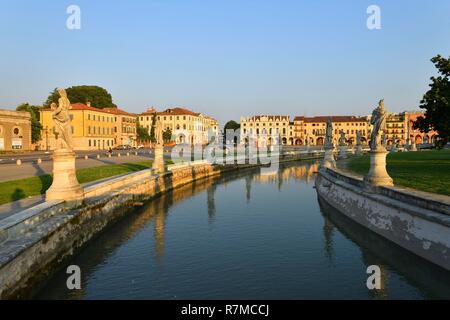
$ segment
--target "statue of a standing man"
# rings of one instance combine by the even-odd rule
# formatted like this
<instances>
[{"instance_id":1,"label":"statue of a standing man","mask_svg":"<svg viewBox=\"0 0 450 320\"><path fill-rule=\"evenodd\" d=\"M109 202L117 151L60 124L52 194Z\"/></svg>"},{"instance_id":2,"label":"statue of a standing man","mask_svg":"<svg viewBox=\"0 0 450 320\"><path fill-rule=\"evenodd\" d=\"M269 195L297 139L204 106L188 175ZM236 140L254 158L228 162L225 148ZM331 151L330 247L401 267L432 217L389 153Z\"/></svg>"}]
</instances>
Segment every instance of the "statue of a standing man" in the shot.
<instances>
[{"instance_id":1,"label":"statue of a standing man","mask_svg":"<svg viewBox=\"0 0 450 320\"><path fill-rule=\"evenodd\" d=\"M57 149L66 149L71 150L73 149L72 140L71 125L71 121L69 111L71 109L71 105L66 93L65 89L60 89L57 90L60 96L58 100L58 106L54 103L51 104L51 108L53 111L52 117L55 123L58 133L58 139L60 138L62 143L57 145Z\"/></svg>"},{"instance_id":2,"label":"statue of a standing man","mask_svg":"<svg viewBox=\"0 0 450 320\"><path fill-rule=\"evenodd\" d=\"M345 146L345 133L343 129L342 128L339 132L340 136L340 144L341 146Z\"/></svg>"},{"instance_id":3,"label":"statue of a standing man","mask_svg":"<svg viewBox=\"0 0 450 320\"><path fill-rule=\"evenodd\" d=\"M371 139L370 144L371 150L384 149L383 145L382 140L386 125L386 119L387 115L384 108L384 99L380 100L377 108L373 110L371 121L372 126L373 126L371 134Z\"/></svg>"},{"instance_id":4,"label":"statue of a standing man","mask_svg":"<svg viewBox=\"0 0 450 320\"><path fill-rule=\"evenodd\" d=\"M325 147L329 148L333 148L333 126L331 118L330 117L327 121L326 131L325 146Z\"/></svg>"},{"instance_id":5,"label":"statue of a standing man","mask_svg":"<svg viewBox=\"0 0 450 320\"><path fill-rule=\"evenodd\" d=\"M361 145L361 132L362 131L358 130L356 132L356 145L359 146Z\"/></svg>"},{"instance_id":6,"label":"statue of a standing man","mask_svg":"<svg viewBox=\"0 0 450 320\"><path fill-rule=\"evenodd\" d=\"M159 120L158 119L156 115L155 114L156 118L155 125L155 130L154 128L155 135L156 145L161 146L163 145L163 135L162 122Z\"/></svg>"}]
</instances>

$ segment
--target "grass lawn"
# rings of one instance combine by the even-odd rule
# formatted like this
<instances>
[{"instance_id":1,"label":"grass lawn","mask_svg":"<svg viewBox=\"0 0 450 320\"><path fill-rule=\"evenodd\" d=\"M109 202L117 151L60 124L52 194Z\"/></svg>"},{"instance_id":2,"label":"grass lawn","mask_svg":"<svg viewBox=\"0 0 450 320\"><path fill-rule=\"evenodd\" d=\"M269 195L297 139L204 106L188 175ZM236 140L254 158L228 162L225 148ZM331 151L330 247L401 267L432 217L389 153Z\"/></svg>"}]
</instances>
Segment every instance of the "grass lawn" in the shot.
<instances>
[{"instance_id":1,"label":"grass lawn","mask_svg":"<svg viewBox=\"0 0 450 320\"><path fill-rule=\"evenodd\" d=\"M0 205L36 195L43 194L52 184L52 175L44 175L37 177L32 177L18 180L2 182L0 184ZM142 162L107 165L89 168L85 168L77 170L77 178L80 183L86 183L122 174L143 170L152 167L152 161L142 161Z\"/></svg>"},{"instance_id":2,"label":"grass lawn","mask_svg":"<svg viewBox=\"0 0 450 320\"><path fill-rule=\"evenodd\" d=\"M450 150L443 150L439 151L404 152L394 153L387 154L387 170L389 174L393 179L395 184L428 192L450 195ZM349 160L348 165L348 169L362 175L368 174L369 166L369 155L360 157Z\"/></svg>"}]
</instances>

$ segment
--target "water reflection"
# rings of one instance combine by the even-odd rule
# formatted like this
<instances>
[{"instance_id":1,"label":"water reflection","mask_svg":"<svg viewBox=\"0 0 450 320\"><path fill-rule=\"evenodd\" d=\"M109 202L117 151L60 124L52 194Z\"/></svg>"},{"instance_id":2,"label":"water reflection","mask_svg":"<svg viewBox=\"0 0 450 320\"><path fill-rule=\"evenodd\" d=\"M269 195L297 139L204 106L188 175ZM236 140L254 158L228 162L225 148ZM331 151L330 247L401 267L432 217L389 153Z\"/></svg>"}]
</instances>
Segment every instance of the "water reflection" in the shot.
<instances>
[{"instance_id":1,"label":"water reflection","mask_svg":"<svg viewBox=\"0 0 450 320\"><path fill-rule=\"evenodd\" d=\"M368 290L370 298L383 299L391 297L389 290L390 271L400 275L413 285L419 289L426 298L437 299L450 299L450 276L448 272L441 268L409 252L395 244L370 231L347 217L330 206L323 200L319 197L318 199L321 211L324 218L324 234L326 241L326 245L325 252L333 252L333 229L335 228L351 241L358 245L361 249L361 258L366 267L372 265L377 265L381 268L382 290Z\"/></svg>"},{"instance_id":2,"label":"water reflection","mask_svg":"<svg viewBox=\"0 0 450 320\"><path fill-rule=\"evenodd\" d=\"M39 294L38 298L60 298L81 299L85 298L198 299L233 299L369 298L378 299L393 298L450 297L449 274L370 232L347 218L316 197L313 183L318 167L317 162L283 163L278 171L263 174L259 168L248 169L201 180L169 192L135 210L92 242L67 264L78 264L82 269L82 290L69 292L65 287L66 275L63 268ZM367 265L379 265L382 270L383 289L378 291L368 291L365 285Z\"/></svg>"}]
</instances>

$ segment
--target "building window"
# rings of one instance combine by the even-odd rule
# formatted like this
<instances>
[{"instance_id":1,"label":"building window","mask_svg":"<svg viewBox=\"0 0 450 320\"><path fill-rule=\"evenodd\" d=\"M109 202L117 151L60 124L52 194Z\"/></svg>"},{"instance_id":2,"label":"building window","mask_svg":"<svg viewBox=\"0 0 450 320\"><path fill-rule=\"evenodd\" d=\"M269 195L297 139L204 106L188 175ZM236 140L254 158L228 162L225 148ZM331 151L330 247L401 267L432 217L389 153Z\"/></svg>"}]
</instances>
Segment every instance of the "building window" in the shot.
<instances>
[{"instance_id":1,"label":"building window","mask_svg":"<svg viewBox=\"0 0 450 320\"><path fill-rule=\"evenodd\" d=\"M89 147L91 147L91 140L89 138L88 143Z\"/></svg>"}]
</instances>

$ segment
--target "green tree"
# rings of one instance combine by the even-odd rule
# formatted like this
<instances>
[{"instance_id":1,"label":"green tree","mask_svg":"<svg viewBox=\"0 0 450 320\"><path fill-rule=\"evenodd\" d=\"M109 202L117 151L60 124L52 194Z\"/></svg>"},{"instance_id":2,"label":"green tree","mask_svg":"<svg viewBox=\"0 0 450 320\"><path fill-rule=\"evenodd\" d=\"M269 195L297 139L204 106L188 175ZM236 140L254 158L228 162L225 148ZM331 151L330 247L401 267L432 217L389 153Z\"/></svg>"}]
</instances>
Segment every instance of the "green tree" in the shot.
<instances>
[{"instance_id":1,"label":"green tree","mask_svg":"<svg viewBox=\"0 0 450 320\"><path fill-rule=\"evenodd\" d=\"M157 114L155 113L152 118L152 125L150 131L150 141L154 143L156 143L155 127Z\"/></svg>"},{"instance_id":2,"label":"green tree","mask_svg":"<svg viewBox=\"0 0 450 320\"><path fill-rule=\"evenodd\" d=\"M151 141L151 139L147 129L139 124L139 122L137 122L136 132L137 136L137 140L143 142Z\"/></svg>"},{"instance_id":3,"label":"green tree","mask_svg":"<svg viewBox=\"0 0 450 320\"><path fill-rule=\"evenodd\" d=\"M433 130L437 131L442 143L448 142L450 137L450 83L449 79L450 75L450 57L447 59L439 55L431 59L441 75L437 77L431 77L430 91L426 92L421 101L420 108L425 109L425 117L419 117L414 124L414 128L426 132Z\"/></svg>"},{"instance_id":4,"label":"green tree","mask_svg":"<svg viewBox=\"0 0 450 320\"><path fill-rule=\"evenodd\" d=\"M90 86L84 85L82 86L74 86L66 89L67 95L71 103L81 103L85 104L90 102L92 106L100 109L105 108L117 108L117 106L113 103L111 94L105 89L101 87L97 86ZM51 103L57 103L59 98L59 94L55 88L50 94L45 103L46 106L50 106Z\"/></svg>"},{"instance_id":5,"label":"green tree","mask_svg":"<svg viewBox=\"0 0 450 320\"><path fill-rule=\"evenodd\" d=\"M240 128L240 124L233 120L231 120L227 122L224 127L225 132L229 129L236 130Z\"/></svg>"},{"instance_id":6,"label":"green tree","mask_svg":"<svg viewBox=\"0 0 450 320\"><path fill-rule=\"evenodd\" d=\"M16 108L17 111L22 111L29 112L31 116L31 135L32 143L34 143L38 142L41 138L41 134L42 126L40 122L40 116L39 112L40 108L39 106L30 105L29 103L23 103Z\"/></svg>"},{"instance_id":7,"label":"green tree","mask_svg":"<svg viewBox=\"0 0 450 320\"><path fill-rule=\"evenodd\" d=\"M165 142L170 142L172 139L172 132L170 128L166 128L163 132L162 135L164 143Z\"/></svg>"}]
</instances>

